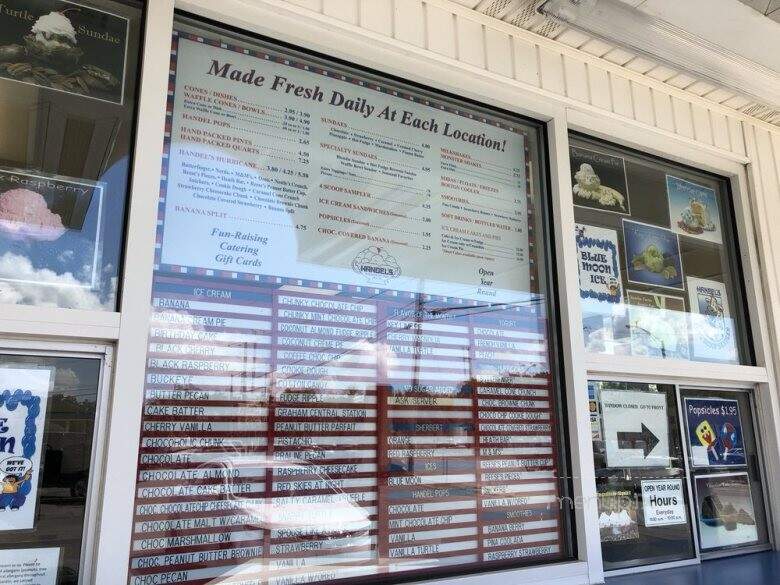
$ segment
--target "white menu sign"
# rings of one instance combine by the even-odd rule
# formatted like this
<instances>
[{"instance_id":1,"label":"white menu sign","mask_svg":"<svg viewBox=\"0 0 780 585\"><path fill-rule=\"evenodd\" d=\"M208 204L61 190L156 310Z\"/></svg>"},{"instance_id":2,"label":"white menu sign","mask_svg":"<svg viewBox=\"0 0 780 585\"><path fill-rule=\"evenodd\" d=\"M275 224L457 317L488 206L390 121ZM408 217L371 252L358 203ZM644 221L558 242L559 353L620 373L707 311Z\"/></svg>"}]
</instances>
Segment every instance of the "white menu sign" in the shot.
<instances>
[{"instance_id":1,"label":"white menu sign","mask_svg":"<svg viewBox=\"0 0 780 585\"><path fill-rule=\"evenodd\" d=\"M56 581L60 552L60 548L49 548L12 549L0 550L0 582L4 585L54 585Z\"/></svg>"},{"instance_id":2,"label":"white menu sign","mask_svg":"<svg viewBox=\"0 0 780 585\"><path fill-rule=\"evenodd\" d=\"M173 105L161 263L179 268L279 276L502 302L528 298L534 254L529 245L529 216L525 136L500 118L486 119L381 86L271 57L266 58L227 46L219 47L181 36L175 65L177 79Z\"/></svg>"}]
</instances>

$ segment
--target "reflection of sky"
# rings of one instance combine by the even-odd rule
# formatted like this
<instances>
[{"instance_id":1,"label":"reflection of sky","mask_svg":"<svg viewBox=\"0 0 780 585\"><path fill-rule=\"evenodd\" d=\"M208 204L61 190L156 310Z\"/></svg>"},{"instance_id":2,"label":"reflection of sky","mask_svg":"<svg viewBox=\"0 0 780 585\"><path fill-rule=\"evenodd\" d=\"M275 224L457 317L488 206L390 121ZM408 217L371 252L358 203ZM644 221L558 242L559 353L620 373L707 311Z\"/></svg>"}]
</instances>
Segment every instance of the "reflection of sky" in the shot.
<instances>
[{"instance_id":1,"label":"reflection of sky","mask_svg":"<svg viewBox=\"0 0 780 585\"><path fill-rule=\"evenodd\" d=\"M99 197L93 196L81 230L68 230L55 241L41 241L28 238L20 241L12 240L0 232L0 277L12 279L16 278L49 283L45 285L25 283L3 283L3 301L27 304L45 304L77 308L114 308L114 292L113 280L117 275L123 238L124 209L128 170L127 157L123 157L103 174L99 180L105 184L101 211ZM94 293L84 290L80 294L64 291L65 286L72 289L76 285L91 288L97 229L101 232L97 238L98 260ZM57 290L41 291L44 287L54 289L63 289L60 295Z\"/></svg>"}]
</instances>

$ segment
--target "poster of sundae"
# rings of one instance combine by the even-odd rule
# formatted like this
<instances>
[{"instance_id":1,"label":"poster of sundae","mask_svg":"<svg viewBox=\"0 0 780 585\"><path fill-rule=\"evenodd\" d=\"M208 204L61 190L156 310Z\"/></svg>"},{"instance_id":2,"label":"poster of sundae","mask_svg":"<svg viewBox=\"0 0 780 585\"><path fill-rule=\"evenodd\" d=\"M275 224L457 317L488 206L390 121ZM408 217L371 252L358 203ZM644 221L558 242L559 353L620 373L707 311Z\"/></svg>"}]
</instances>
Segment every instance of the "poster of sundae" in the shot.
<instances>
[{"instance_id":1,"label":"poster of sundae","mask_svg":"<svg viewBox=\"0 0 780 585\"><path fill-rule=\"evenodd\" d=\"M670 224L674 232L720 244L722 240L721 222L717 198L715 190L668 174L666 180L670 217Z\"/></svg>"},{"instance_id":2,"label":"poster of sundae","mask_svg":"<svg viewBox=\"0 0 780 585\"><path fill-rule=\"evenodd\" d=\"M66 0L5 0L0 6L0 78L3 78L119 104L123 102L126 51L128 39L128 22L126 18Z\"/></svg>"},{"instance_id":3,"label":"poster of sundae","mask_svg":"<svg viewBox=\"0 0 780 585\"><path fill-rule=\"evenodd\" d=\"M573 199L576 206L590 208L619 214L630 215L625 162L622 158L586 149L570 147L570 161L572 173Z\"/></svg>"},{"instance_id":4,"label":"poster of sundae","mask_svg":"<svg viewBox=\"0 0 780 585\"><path fill-rule=\"evenodd\" d=\"M692 464L696 467L721 466L745 466L746 462L738 400L721 398L695 398L685 397L684 402L685 406L686 424Z\"/></svg>"},{"instance_id":5,"label":"poster of sundae","mask_svg":"<svg viewBox=\"0 0 780 585\"><path fill-rule=\"evenodd\" d=\"M734 323L730 316L729 304L725 285L721 282L693 277L687 277L689 301L691 310L690 319L691 330L696 332L691 338L692 359L737 363L738 359Z\"/></svg>"},{"instance_id":6,"label":"poster of sundae","mask_svg":"<svg viewBox=\"0 0 780 585\"><path fill-rule=\"evenodd\" d=\"M636 494L630 489L608 488L603 490L600 488L597 495L599 519L599 529L602 543L631 541L640 539L637 521L637 515L638 503Z\"/></svg>"},{"instance_id":7,"label":"poster of sundae","mask_svg":"<svg viewBox=\"0 0 780 585\"><path fill-rule=\"evenodd\" d=\"M0 368L0 531L30 529L34 527L35 513L38 490L42 443L47 401L53 377L51 368Z\"/></svg>"},{"instance_id":8,"label":"poster of sundae","mask_svg":"<svg viewBox=\"0 0 780 585\"><path fill-rule=\"evenodd\" d=\"M700 546L703 551L758 542L758 534L752 497L747 472L710 475L700 475L695 478L695 482Z\"/></svg>"},{"instance_id":9,"label":"poster of sundae","mask_svg":"<svg viewBox=\"0 0 780 585\"><path fill-rule=\"evenodd\" d=\"M629 328L631 337L632 355L678 359L689 359L689 351L687 317L683 298L661 294L655 294L629 290L628 295Z\"/></svg>"},{"instance_id":10,"label":"poster of sundae","mask_svg":"<svg viewBox=\"0 0 780 585\"><path fill-rule=\"evenodd\" d=\"M623 219L623 226L628 282L650 286L683 290L683 275L678 237L675 233L667 229L651 225Z\"/></svg>"},{"instance_id":11,"label":"poster of sundae","mask_svg":"<svg viewBox=\"0 0 780 585\"><path fill-rule=\"evenodd\" d=\"M93 289L98 285L104 186L100 183L79 181L51 176L31 174L17 170L0 168L0 259L7 265L12 260L25 264L17 269L0 272L0 280L57 286L72 286Z\"/></svg>"}]
</instances>

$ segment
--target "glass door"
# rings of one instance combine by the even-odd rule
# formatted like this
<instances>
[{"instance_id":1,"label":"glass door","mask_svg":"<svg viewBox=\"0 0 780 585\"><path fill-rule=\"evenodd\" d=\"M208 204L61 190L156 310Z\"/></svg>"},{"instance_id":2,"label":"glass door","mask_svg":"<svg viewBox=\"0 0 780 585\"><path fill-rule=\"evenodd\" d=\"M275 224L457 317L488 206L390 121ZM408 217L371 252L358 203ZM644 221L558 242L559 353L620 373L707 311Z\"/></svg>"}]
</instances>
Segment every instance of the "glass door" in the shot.
<instances>
[{"instance_id":1,"label":"glass door","mask_svg":"<svg viewBox=\"0 0 780 585\"><path fill-rule=\"evenodd\" d=\"M763 493L760 453L752 413L751 394L747 391L681 389L680 393L684 422L684 436L693 491L694 515L702 558L734 552L748 552L768 546L768 532Z\"/></svg>"},{"instance_id":2,"label":"glass door","mask_svg":"<svg viewBox=\"0 0 780 585\"><path fill-rule=\"evenodd\" d=\"M69 585L83 582L85 538L90 517L90 483L95 467L95 439L104 356L85 354L32 355L0 353L0 583L45 583Z\"/></svg>"}]
</instances>

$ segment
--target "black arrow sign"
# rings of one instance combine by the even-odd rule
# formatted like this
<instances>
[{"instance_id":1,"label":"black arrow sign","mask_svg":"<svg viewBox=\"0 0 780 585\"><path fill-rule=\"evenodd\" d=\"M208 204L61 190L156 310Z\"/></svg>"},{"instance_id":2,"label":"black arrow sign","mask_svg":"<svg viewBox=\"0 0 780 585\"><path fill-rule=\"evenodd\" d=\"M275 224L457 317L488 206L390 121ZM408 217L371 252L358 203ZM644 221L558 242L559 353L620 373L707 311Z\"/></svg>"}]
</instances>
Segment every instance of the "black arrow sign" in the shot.
<instances>
[{"instance_id":1,"label":"black arrow sign","mask_svg":"<svg viewBox=\"0 0 780 585\"><path fill-rule=\"evenodd\" d=\"M642 423L640 432L617 432L618 449L643 449L644 459L648 456L659 442L658 437Z\"/></svg>"}]
</instances>

